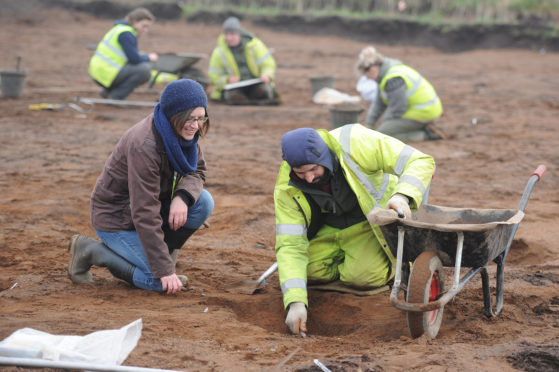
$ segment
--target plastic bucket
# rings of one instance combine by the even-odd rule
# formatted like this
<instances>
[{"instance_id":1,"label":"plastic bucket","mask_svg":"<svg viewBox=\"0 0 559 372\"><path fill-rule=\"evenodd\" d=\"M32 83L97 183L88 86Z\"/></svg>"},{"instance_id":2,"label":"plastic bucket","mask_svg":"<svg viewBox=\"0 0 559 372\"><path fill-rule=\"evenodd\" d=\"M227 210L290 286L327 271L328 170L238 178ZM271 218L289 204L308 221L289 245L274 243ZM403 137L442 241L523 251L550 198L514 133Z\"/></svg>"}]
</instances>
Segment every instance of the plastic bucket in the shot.
<instances>
[{"instance_id":1,"label":"plastic bucket","mask_svg":"<svg viewBox=\"0 0 559 372\"><path fill-rule=\"evenodd\" d=\"M25 81L27 74L27 70L0 70L1 86L2 93L3 97L8 97L17 98L21 96L23 91Z\"/></svg>"},{"instance_id":2,"label":"plastic bucket","mask_svg":"<svg viewBox=\"0 0 559 372\"><path fill-rule=\"evenodd\" d=\"M358 123L360 116L364 109L360 107L333 107L335 106L329 108L330 113L330 117L332 129L337 128L346 124Z\"/></svg>"},{"instance_id":3,"label":"plastic bucket","mask_svg":"<svg viewBox=\"0 0 559 372\"><path fill-rule=\"evenodd\" d=\"M332 88L334 84L336 77L337 76L331 75L325 75L321 76L317 76L309 77L310 82L313 96L321 89L324 88Z\"/></svg>"}]
</instances>

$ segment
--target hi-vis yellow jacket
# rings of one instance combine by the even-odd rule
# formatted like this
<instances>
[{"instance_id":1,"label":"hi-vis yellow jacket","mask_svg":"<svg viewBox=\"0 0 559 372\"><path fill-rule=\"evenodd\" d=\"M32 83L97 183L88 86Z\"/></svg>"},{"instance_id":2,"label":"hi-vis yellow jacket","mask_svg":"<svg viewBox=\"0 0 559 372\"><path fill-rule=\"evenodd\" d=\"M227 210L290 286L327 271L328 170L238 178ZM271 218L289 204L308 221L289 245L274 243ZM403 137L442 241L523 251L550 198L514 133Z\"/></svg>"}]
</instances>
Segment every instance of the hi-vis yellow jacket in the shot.
<instances>
[{"instance_id":1,"label":"hi-vis yellow jacket","mask_svg":"<svg viewBox=\"0 0 559 372\"><path fill-rule=\"evenodd\" d=\"M348 124L330 131L317 130L328 146L337 156L349 185L356 195L362 211L366 215L374 208L385 208L388 201L396 192L409 196L411 210L416 210L421 203L433 175L435 164L433 158L394 138L387 136L358 124ZM307 235L311 218L311 208L304 195L299 189L289 185L291 167L284 161L281 166L274 191L274 197L276 221L276 255L284 304L286 308L291 302L303 302L308 305L306 288L309 241ZM370 225L374 235L393 264L395 260L378 225Z\"/></svg>"},{"instance_id":2,"label":"hi-vis yellow jacket","mask_svg":"<svg viewBox=\"0 0 559 372\"><path fill-rule=\"evenodd\" d=\"M408 66L400 64L391 67L383 77L379 85L380 92L380 96L385 105L388 105L387 96L385 90L386 82L390 79L396 77L400 77L406 82L406 96L408 105L408 109L401 117L422 122L429 122L439 117L443 113L442 104L433 86L415 70Z\"/></svg>"},{"instance_id":3,"label":"hi-vis yellow jacket","mask_svg":"<svg viewBox=\"0 0 559 372\"><path fill-rule=\"evenodd\" d=\"M212 54L210 59L208 75L211 83L214 87L210 94L210 98L217 100L221 99L221 94L225 85L228 83L228 76L236 76L240 77L239 69L232 53L225 40L224 33L217 38L217 45ZM266 46L261 40L256 37L252 37L250 41L245 44L245 55L248 67L254 77L259 77L263 74L269 75L272 85L275 76L276 64L275 60Z\"/></svg>"},{"instance_id":4,"label":"hi-vis yellow jacket","mask_svg":"<svg viewBox=\"0 0 559 372\"><path fill-rule=\"evenodd\" d=\"M95 52L90 61L89 70L90 76L105 87L109 88L123 66L127 63L128 59L122 47L118 41L118 38L121 33L126 31L130 32L137 37L137 32L132 26L125 24L118 24L106 33L102 40L98 45Z\"/></svg>"}]
</instances>

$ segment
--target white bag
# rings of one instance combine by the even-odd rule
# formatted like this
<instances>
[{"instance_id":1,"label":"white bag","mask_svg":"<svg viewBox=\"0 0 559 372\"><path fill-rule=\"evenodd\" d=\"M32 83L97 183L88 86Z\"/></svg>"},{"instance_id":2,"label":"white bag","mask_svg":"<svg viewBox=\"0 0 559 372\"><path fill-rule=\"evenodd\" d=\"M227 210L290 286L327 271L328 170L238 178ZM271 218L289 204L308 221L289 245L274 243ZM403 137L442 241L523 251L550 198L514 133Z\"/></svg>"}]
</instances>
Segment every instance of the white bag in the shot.
<instances>
[{"instance_id":1,"label":"white bag","mask_svg":"<svg viewBox=\"0 0 559 372\"><path fill-rule=\"evenodd\" d=\"M55 361L61 361L84 362L102 364L121 365L135 347L141 335L142 320L141 318L117 330L105 330L94 332L84 336L62 335L53 335L30 328L24 328L16 331L0 342L0 356L15 357L25 356Z\"/></svg>"}]
</instances>

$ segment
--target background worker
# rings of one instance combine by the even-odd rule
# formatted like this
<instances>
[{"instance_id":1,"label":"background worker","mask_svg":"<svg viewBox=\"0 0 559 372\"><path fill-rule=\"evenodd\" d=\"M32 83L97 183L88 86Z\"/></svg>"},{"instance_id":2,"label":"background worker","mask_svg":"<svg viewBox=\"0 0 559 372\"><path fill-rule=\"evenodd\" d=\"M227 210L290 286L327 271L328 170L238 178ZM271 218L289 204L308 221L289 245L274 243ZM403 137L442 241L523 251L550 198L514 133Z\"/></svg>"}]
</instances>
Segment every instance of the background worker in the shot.
<instances>
[{"instance_id":1,"label":"background worker","mask_svg":"<svg viewBox=\"0 0 559 372\"><path fill-rule=\"evenodd\" d=\"M268 101L272 103L276 95L274 88L274 79L276 68L275 60L265 44L258 38L241 27L239 19L235 17L228 17L223 24L223 33L219 35L216 46L212 53L209 64L209 76L210 82L213 86L213 90L210 94L210 98L230 104L246 104L256 101ZM231 90L224 90L225 85L255 78L260 78L262 83Z\"/></svg>"},{"instance_id":2,"label":"background worker","mask_svg":"<svg viewBox=\"0 0 559 372\"><path fill-rule=\"evenodd\" d=\"M276 222L276 255L284 306L288 311L286 323L293 334L306 330L308 298L307 293L307 283L326 283L340 280L346 285L360 289L368 289L384 285L394 276L392 265L395 261L379 227L369 223L366 216L376 207L399 210L410 219L412 210L417 209L423 199L434 171L434 162L433 158L393 138L367 128L359 124L349 124L331 131L301 128L285 133L281 141L284 162L281 166L274 191Z\"/></svg>"},{"instance_id":3,"label":"background worker","mask_svg":"<svg viewBox=\"0 0 559 372\"><path fill-rule=\"evenodd\" d=\"M379 85L379 93L367 112L365 120L366 125L380 132L405 141L420 141L441 139L442 135L433 125L434 120L442 115L443 110L441 101L432 85L414 69L405 65L401 61L385 57L372 46L367 46L360 52L356 68L358 72L373 80L377 81ZM378 120L384 114L381 124L375 128Z\"/></svg>"},{"instance_id":4,"label":"background worker","mask_svg":"<svg viewBox=\"0 0 559 372\"><path fill-rule=\"evenodd\" d=\"M203 87L197 82L187 78L168 83L152 113L125 132L108 159L91 195L91 223L102 242L78 234L72 238L69 249L72 256L68 269L71 280L75 283L92 282L93 278L89 270L92 265L107 267L114 276L140 288L175 293L188 283L186 276L176 276L175 263L172 256L204 222L213 210L214 202L209 192L203 188L206 175L206 164L198 140L208 132L210 124L207 111L207 97Z\"/></svg>"},{"instance_id":5,"label":"background worker","mask_svg":"<svg viewBox=\"0 0 559 372\"><path fill-rule=\"evenodd\" d=\"M137 87L149 81L151 74L151 62L157 61L158 57L157 53L139 54L137 39L148 31L155 19L151 12L144 8L135 8L122 20L116 21L114 27L106 33L102 40L97 46L95 53L90 60L89 73L93 80L104 88L100 93L103 98L123 100Z\"/></svg>"}]
</instances>

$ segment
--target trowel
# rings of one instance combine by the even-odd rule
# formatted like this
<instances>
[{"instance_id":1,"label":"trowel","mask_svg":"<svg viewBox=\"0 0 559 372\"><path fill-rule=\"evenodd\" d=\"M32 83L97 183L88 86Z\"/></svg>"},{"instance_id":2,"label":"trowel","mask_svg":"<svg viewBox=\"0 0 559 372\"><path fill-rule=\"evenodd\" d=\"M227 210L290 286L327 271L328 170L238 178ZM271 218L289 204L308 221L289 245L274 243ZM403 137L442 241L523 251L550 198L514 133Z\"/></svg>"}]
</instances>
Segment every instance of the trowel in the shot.
<instances>
[{"instance_id":1,"label":"trowel","mask_svg":"<svg viewBox=\"0 0 559 372\"><path fill-rule=\"evenodd\" d=\"M252 294L266 281L264 280L277 270L277 262L276 262L271 266L256 280L248 280L227 284L224 288L227 292L245 294Z\"/></svg>"}]
</instances>

